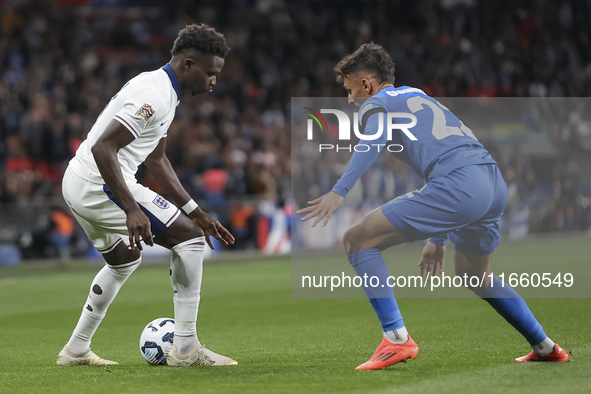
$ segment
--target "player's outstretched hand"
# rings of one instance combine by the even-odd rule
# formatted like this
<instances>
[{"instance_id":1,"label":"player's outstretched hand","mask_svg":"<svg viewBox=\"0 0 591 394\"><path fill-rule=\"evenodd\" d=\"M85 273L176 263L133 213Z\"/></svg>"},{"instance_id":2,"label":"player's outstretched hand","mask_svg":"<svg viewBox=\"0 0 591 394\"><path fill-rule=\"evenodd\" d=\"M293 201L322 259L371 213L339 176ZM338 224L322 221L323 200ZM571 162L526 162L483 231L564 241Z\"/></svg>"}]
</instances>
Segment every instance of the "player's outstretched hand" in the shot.
<instances>
[{"instance_id":1,"label":"player's outstretched hand","mask_svg":"<svg viewBox=\"0 0 591 394\"><path fill-rule=\"evenodd\" d=\"M439 246L429 241L428 241L423 250L421 259L418 265L420 271L419 273L422 278L426 273L428 281L429 279L437 274L438 266L439 268L439 273L443 274L444 270L444 263L446 248L445 246Z\"/></svg>"},{"instance_id":2,"label":"player's outstretched hand","mask_svg":"<svg viewBox=\"0 0 591 394\"><path fill-rule=\"evenodd\" d=\"M340 207L344 200L344 197L332 191L314 200L307 202L310 206L301 209L297 211L297 214L307 214L301 218L301 221L306 221L313 218L316 218L311 226L314 227L324 218L323 226L326 226L334 212Z\"/></svg>"},{"instance_id":3,"label":"player's outstretched hand","mask_svg":"<svg viewBox=\"0 0 591 394\"><path fill-rule=\"evenodd\" d=\"M212 236L217 239L225 245L234 244L235 239L229 231L210 215L204 212L199 207L188 215L191 220L199 227L203 230L207 242L211 249L215 249L209 237Z\"/></svg>"},{"instance_id":4,"label":"player's outstretched hand","mask_svg":"<svg viewBox=\"0 0 591 394\"><path fill-rule=\"evenodd\" d=\"M143 239L146 244L150 246L154 245L149 218L138 208L137 210L129 211L127 214L126 223L129 233L129 240L131 249L134 250L137 245L138 250L142 250L140 239Z\"/></svg>"}]
</instances>

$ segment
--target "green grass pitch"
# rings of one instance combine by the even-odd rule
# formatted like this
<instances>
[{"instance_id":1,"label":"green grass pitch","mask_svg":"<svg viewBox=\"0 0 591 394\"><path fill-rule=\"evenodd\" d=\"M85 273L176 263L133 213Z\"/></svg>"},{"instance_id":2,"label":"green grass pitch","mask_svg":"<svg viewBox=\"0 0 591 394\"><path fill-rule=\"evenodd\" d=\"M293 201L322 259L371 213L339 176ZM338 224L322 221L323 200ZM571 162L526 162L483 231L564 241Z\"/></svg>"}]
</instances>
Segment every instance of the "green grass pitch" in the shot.
<instances>
[{"instance_id":1,"label":"green grass pitch","mask_svg":"<svg viewBox=\"0 0 591 394\"><path fill-rule=\"evenodd\" d=\"M131 392L152 393L460 393L591 393L591 303L589 299L529 299L528 303L551 337L572 354L570 363L551 364L539 363L515 364L511 360L530 351L526 341L484 302L477 299L400 299L399 303L409 331L421 348L416 360L381 371L353 371L354 367L368 359L381 339L381 330L371 307L365 299L291 299L290 294L290 257L232 261L213 261L206 263L198 330L201 341L212 350L235 358L240 364L234 367L171 368L166 366L149 366L140 355L138 348L139 334L147 323L156 317L173 317L172 297L167 264L145 264L132 275L111 307L92 344L92 349L102 357L119 361L121 365L109 367L59 367L55 365L57 355L74 328L94 275L101 266L76 263L63 267L47 264L0 270L0 393L108 393ZM557 248L565 248L563 259L589 259L589 239L571 240L564 239L512 247L509 243L504 257L513 259L514 263L546 255ZM419 248L401 248L398 257L407 264L418 262Z\"/></svg>"}]
</instances>

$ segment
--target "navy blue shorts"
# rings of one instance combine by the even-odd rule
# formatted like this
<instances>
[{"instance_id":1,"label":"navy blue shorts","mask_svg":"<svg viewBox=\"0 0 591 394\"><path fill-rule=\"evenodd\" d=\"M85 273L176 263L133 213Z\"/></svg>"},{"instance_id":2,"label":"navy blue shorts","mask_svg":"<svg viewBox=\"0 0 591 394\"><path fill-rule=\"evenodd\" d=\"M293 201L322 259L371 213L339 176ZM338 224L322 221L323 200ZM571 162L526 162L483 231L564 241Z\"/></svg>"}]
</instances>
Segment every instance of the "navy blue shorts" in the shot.
<instances>
[{"instance_id":1,"label":"navy blue shorts","mask_svg":"<svg viewBox=\"0 0 591 394\"><path fill-rule=\"evenodd\" d=\"M507 186L496 164L472 165L459 168L445 176L433 178L421 189L398 197L381 206L382 211L391 223L411 242L447 234L448 238L452 241L456 250L483 256L493 253L500 243L499 220L503 213L506 204Z\"/></svg>"}]
</instances>

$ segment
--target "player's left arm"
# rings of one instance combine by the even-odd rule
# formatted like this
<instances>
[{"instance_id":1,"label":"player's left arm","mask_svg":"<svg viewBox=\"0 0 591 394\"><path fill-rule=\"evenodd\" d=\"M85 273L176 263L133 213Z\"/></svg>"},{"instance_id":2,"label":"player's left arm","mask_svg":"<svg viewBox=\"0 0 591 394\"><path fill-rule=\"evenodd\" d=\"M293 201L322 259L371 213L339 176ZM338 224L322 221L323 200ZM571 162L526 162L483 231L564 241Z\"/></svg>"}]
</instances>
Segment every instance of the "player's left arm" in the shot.
<instances>
[{"instance_id":1,"label":"player's left arm","mask_svg":"<svg viewBox=\"0 0 591 394\"><path fill-rule=\"evenodd\" d=\"M144 163L148 170L163 189L166 195L180 206L183 206L191 200L190 196L184 188L165 153L166 143L166 138L162 138L160 142L153 152L148 156ZM199 227L204 231L208 243L213 250L214 248L209 239L209 236L213 236L226 245L233 244L235 240L231 233L210 215L205 212L199 207L188 214L189 218Z\"/></svg>"},{"instance_id":2,"label":"player's left arm","mask_svg":"<svg viewBox=\"0 0 591 394\"><path fill-rule=\"evenodd\" d=\"M443 245L437 244L429 240L423 250L421 258L418 264L419 270L419 274L422 278L426 273L427 279L438 274L438 270L439 268L439 273L444 274L445 255L446 251L445 242L444 240Z\"/></svg>"}]
</instances>

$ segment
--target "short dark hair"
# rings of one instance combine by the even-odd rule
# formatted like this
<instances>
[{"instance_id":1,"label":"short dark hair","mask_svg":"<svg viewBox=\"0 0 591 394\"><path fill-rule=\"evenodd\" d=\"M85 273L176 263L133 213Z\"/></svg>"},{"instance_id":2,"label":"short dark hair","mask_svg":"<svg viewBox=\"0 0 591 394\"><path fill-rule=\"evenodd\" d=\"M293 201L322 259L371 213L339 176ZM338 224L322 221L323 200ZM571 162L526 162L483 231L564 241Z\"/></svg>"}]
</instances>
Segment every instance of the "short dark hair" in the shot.
<instances>
[{"instance_id":1,"label":"short dark hair","mask_svg":"<svg viewBox=\"0 0 591 394\"><path fill-rule=\"evenodd\" d=\"M335 66L334 70L336 74L337 83L342 83L345 76L361 71L367 71L372 73L383 82L394 83L395 65L386 51L382 46L372 42L363 45L354 52L346 56Z\"/></svg>"},{"instance_id":2,"label":"short dark hair","mask_svg":"<svg viewBox=\"0 0 591 394\"><path fill-rule=\"evenodd\" d=\"M174 56L186 50L193 50L208 55L217 56L221 58L225 58L229 51L224 35L216 31L215 29L204 24L191 24L180 30L178 36L174 42L171 52L173 56Z\"/></svg>"}]
</instances>

